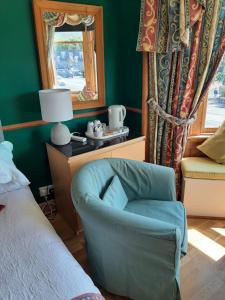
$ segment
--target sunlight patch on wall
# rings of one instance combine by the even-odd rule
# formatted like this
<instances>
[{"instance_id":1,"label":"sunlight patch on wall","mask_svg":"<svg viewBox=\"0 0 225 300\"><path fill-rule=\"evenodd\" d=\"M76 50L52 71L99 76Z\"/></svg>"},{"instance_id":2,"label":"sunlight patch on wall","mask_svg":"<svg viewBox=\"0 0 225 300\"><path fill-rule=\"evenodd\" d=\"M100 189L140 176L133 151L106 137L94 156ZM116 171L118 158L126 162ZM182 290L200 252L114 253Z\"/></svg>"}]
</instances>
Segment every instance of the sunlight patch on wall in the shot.
<instances>
[{"instance_id":1,"label":"sunlight patch on wall","mask_svg":"<svg viewBox=\"0 0 225 300\"><path fill-rule=\"evenodd\" d=\"M211 239L209 238L205 235L194 229L190 229L189 231L188 229L188 239L189 243L202 252L206 255L213 259L213 260L217 261L222 258L225 254L225 248Z\"/></svg>"}]
</instances>

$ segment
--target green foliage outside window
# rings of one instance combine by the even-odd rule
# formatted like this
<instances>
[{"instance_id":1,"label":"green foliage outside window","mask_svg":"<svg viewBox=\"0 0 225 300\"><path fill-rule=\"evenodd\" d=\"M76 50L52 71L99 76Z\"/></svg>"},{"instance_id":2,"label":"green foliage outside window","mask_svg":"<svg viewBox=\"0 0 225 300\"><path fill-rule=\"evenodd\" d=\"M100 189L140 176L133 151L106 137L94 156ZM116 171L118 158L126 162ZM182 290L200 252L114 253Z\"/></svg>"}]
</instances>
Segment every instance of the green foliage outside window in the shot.
<instances>
[{"instance_id":1,"label":"green foliage outside window","mask_svg":"<svg viewBox=\"0 0 225 300\"><path fill-rule=\"evenodd\" d=\"M220 86L219 90L220 94L221 97L225 97L225 86Z\"/></svg>"}]
</instances>

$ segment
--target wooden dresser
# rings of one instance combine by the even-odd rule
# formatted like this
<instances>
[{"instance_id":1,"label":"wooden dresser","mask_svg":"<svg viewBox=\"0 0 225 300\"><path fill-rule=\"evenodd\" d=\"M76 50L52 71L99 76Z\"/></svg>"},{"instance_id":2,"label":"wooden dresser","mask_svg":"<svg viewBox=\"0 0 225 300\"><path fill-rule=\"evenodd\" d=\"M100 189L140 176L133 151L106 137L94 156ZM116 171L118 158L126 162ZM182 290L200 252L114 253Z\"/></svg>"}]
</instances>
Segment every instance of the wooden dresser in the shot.
<instances>
[{"instance_id":1,"label":"wooden dresser","mask_svg":"<svg viewBox=\"0 0 225 300\"><path fill-rule=\"evenodd\" d=\"M73 175L86 163L98 159L113 157L123 158L144 161L145 157L145 136L130 135L120 137L107 141L96 141L89 139L85 145L80 142L73 141L69 144L64 146L56 146L51 144L47 144L47 150L51 173L56 199L57 210L74 231L78 233L82 230L81 223L78 215L75 210L70 194L71 182Z\"/></svg>"}]
</instances>

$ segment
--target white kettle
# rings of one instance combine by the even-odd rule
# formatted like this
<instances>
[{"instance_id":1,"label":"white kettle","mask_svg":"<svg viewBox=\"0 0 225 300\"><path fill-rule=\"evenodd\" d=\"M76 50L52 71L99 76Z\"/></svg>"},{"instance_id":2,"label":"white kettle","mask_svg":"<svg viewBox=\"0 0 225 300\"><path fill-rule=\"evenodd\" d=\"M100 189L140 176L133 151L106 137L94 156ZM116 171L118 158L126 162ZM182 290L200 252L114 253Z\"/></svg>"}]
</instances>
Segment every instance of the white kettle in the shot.
<instances>
[{"instance_id":1,"label":"white kettle","mask_svg":"<svg viewBox=\"0 0 225 300\"><path fill-rule=\"evenodd\" d=\"M109 106L108 111L109 129L112 130L117 130L123 127L123 123L126 116L126 108L122 105L111 105L113 106Z\"/></svg>"}]
</instances>

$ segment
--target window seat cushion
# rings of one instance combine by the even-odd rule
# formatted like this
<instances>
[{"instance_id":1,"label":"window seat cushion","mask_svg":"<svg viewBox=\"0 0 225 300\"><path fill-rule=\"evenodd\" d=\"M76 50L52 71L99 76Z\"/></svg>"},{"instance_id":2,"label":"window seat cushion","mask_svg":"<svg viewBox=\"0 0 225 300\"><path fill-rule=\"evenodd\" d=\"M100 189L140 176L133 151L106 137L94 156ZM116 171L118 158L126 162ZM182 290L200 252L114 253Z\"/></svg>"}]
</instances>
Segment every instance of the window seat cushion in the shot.
<instances>
[{"instance_id":1,"label":"window seat cushion","mask_svg":"<svg viewBox=\"0 0 225 300\"><path fill-rule=\"evenodd\" d=\"M225 165L220 164L208 158L204 157L188 157L182 159L181 164L182 172L184 177L192 178L197 179L201 179L220 180L225 180Z\"/></svg>"}]
</instances>

